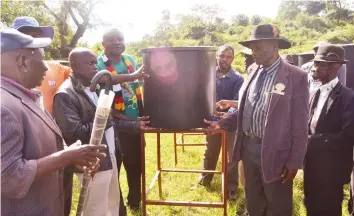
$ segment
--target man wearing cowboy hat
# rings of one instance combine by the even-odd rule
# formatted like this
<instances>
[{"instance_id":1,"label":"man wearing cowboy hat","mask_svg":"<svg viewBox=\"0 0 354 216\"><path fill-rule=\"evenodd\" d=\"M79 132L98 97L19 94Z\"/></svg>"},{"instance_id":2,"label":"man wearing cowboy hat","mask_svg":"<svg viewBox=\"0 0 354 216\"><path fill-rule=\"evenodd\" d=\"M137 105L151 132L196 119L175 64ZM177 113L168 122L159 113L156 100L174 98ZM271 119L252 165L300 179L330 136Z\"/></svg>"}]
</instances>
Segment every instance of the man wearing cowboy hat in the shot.
<instances>
[{"instance_id":1,"label":"man wearing cowboy hat","mask_svg":"<svg viewBox=\"0 0 354 216\"><path fill-rule=\"evenodd\" d=\"M339 81L337 75L342 65L346 63L345 56L345 50L340 46L329 44L320 46L314 58L314 75L321 81L321 85L312 98L310 102L309 138L306 156L304 162L304 185L305 203L307 210L307 215L312 216L323 215L338 216L342 216L343 185L349 183L353 164L354 122L354 91L344 86Z\"/></svg>"},{"instance_id":2,"label":"man wearing cowboy hat","mask_svg":"<svg viewBox=\"0 0 354 216\"><path fill-rule=\"evenodd\" d=\"M292 196L293 180L297 172L302 166L306 148L308 133L308 118L309 110L308 105L309 95L307 79L307 74L299 68L289 64L278 55L278 49L286 49L291 46L290 42L284 38L280 37L279 30L276 26L269 24L255 26L249 41L238 42L251 49L255 63L249 67L249 76L241 88L240 93L239 109L228 117L216 122L205 121L212 128L237 129L233 158L235 162L242 159L244 168L245 182L245 191L247 210L250 216L276 215L287 216L292 216Z\"/></svg>"}]
</instances>

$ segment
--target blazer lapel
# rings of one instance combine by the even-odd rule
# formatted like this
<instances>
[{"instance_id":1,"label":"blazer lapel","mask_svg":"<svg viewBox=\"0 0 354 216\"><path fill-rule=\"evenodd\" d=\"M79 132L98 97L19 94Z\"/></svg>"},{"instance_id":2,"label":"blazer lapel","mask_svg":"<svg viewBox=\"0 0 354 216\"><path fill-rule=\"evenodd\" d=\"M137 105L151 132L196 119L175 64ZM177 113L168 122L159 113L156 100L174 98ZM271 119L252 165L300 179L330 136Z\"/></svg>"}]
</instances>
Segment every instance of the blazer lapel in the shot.
<instances>
[{"instance_id":1,"label":"blazer lapel","mask_svg":"<svg viewBox=\"0 0 354 216\"><path fill-rule=\"evenodd\" d=\"M323 120L324 116L328 113L331 108L333 104L339 97L340 93L340 89L342 86L340 82L337 83L337 84L330 93L321 111L317 125Z\"/></svg>"},{"instance_id":2,"label":"blazer lapel","mask_svg":"<svg viewBox=\"0 0 354 216\"><path fill-rule=\"evenodd\" d=\"M288 81L287 77L289 74L288 68L286 64L282 58L280 58L280 63L279 70L276 75L274 85L275 85L279 83L283 84L285 87L284 91L286 91L286 89L288 85ZM274 93L273 93L269 95L271 95L268 112L268 116L272 113L280 97L283 97L287 95L281 95Z\"/></svg>"},{"instance_id":3,"label":"blazer lapel","mask_svg":"<svg viewBox=\"0 0 354 216\"><path fill-rule=\"evenodd\" d=\"M39 117L55 132L61 137L61 132L60 130L52 118L43 111L32 99L25 95L22 91L15 87L5 81L2 81L2 85L1 87L12 94L19 98L21 98L22 103L26 106Z\"/></svg>"}]
</instances>

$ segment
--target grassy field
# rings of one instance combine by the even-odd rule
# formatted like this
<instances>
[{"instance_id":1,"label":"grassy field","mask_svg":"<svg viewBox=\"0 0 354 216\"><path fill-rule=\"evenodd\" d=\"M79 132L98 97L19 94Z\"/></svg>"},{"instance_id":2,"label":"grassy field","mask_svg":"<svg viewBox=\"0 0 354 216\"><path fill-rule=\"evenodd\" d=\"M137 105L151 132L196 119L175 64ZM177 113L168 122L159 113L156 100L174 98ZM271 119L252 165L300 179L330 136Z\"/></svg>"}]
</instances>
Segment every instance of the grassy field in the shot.
<instances>
[{"instance_id":1,"label":"grassy field","mask_svg":"<svg viewBox=\"0 0 354 216\"><path fill-rule=\"evenodd\" d=\"M220 175L216 175L210 187L207 188L200 186L193 190L190 188L196 185L199 174L177 173L163 173L162 178L163 198L170 200L213 201L220 202L221 184ZM148 214L154 216L199 216L211 215L215 216L222 215L222 209L193 207L194 208L184 207L151 206L147 206ZM201 169L204 151L204 147L200 146L198 147L186 147L184 152L182 152L182 147L178 147L178 168L191 169ZM146 149L146 170L147 186L149 185L156 171L156 135L146 135L147 142ZM161 162L163 168L174 168L173 134L161 134ZM300 172L295 180L294 191L294 207L293 216L305 216L306 212L302 202L303 197L302 188L302 173ZM243 213L245 209L243 193L240 186L238 201L228 203L228 215L234 216ZM71 216L75 215L80 190L77 178L74 177L75 183ZM127 194L127 188L126 175L123 167L122 169L121 178L121 189L125 198ZM205 139L201 136L190 136L184 141L187 143L199 143ZM157 184L149 195L149 199L159 199L158 194L158 189ZM346 187L345 198L343 204L343 215L347 215L346 204L348 197L348 187ZM137 216L141 213L133 213L129 211L127 215ZM220 163L217 168L220 169Z\"/></svg>"}]
</instances>

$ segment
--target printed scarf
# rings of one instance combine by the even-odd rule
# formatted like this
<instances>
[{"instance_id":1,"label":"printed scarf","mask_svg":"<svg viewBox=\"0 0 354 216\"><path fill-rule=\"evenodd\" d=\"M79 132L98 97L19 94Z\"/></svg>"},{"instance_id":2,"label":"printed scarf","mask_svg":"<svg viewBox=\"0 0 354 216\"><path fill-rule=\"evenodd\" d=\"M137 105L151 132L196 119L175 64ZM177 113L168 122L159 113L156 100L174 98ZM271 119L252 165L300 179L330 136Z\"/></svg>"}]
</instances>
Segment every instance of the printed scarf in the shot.
<instances>
[{"instance_id":1,"label":"printed scarf","mask_svg":"<svg viewBox=\"0 0 354 216\"><path fill-rule=\"evenodd\" d=\"M124 112L125 110L124 97L123 98L122 86L128 90L129 91L130 87L128 83L125 82L120 84L120 83L116 84L116 88L114 100L114 104L113 109L119 111ZM138 107L139 116L143 116L143 105L142 101L141 88L138 82L133 82L133 86L135 86L135 93L137 101ZM104 54L103 57L104 64L107 70L113 74L118 74L115 70L111 60L109 60ZM122 59L124 63L127 68L129 73L133 73L135 71L132 64L129 60L129 59L122 56ZM131 93L134 95L134 92L129 92Z\"/></svg>"}]
</instances>

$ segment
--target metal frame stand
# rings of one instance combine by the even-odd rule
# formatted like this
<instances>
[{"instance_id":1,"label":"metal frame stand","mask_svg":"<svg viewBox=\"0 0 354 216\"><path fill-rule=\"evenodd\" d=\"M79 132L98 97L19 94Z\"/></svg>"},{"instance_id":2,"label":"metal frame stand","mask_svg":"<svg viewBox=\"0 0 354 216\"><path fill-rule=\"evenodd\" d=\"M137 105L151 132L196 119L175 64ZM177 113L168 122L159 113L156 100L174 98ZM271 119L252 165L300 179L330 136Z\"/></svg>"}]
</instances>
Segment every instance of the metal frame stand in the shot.
<instances>
[{"instance_id":1,"label":"metal frame stand","mask_svg":"<svg viewBox=\"0 0 354 216\"><path fill-rule=\"evenodd\" d=\"M175 142L176 143L176 133L193 134L208 134L208 130L204 129L180 130L155 129L153 130L141 131L141 149L142 181L142 215L146 216L146 205L157 205L178 206L201 207L223 208L224 212L223 215L226 216L227 214L227 198L228 200L227 191L227 132L221 129L212 131L215 134L221 134L221 142L222 152L221 156L222 160L222 166L221 171L209 170L189 170L172 168L162 168L161 163L161 154L160 137L161 133L173 133ZM221 202L207 202L185 201L162 200L162 184L161 173L164 172L171 172L194 173L208 173L221 174ZM157 170L148 188L146 188L145 156L145 142L144 135L149 133L153 133L157 134ZM148 200L147 198L149 194L153 188L157 180L158 184L159 194L160 200Z\"/></svg>"},{"instance_id":2,"label":"metal frame stand","mask_svg":"<svg viewBox=\"0 0 354 216\"><path fill-rule=\"evenodd\" d=\"M177 151L177 147L181 146L182 148L182 152L184 152L184 148L185 146L189 147L194 146L204 146L208 143L185 143L185 136L197 136L204 135L204 133L181 133L177 139L177 133L174 133L174 152L175 164L176 166L178 162Z\"/></svg>"}]
</instances>

